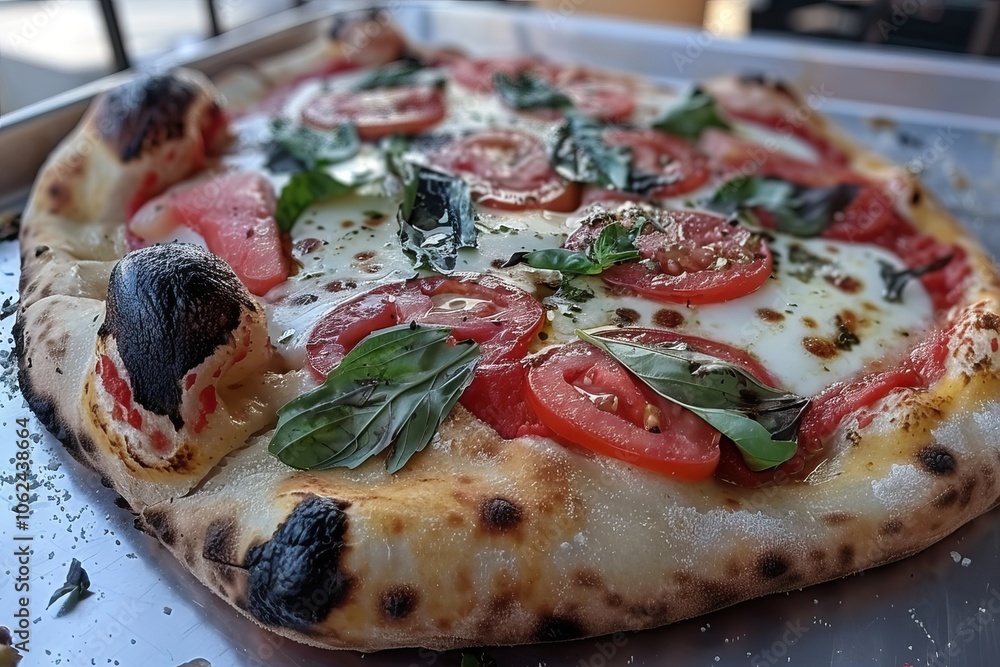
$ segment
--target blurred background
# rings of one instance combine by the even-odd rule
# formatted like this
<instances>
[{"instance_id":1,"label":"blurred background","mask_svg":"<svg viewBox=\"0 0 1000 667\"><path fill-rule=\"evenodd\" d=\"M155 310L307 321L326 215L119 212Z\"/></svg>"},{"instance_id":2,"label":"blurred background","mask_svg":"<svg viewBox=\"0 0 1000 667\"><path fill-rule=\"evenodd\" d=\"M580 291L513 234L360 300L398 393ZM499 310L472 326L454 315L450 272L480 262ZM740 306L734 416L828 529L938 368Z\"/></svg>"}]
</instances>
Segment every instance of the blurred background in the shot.
<instances>
[{"instance_id":1,"label":"blurred background","mask_svg":"<svg viewBox=\"0 0 1000 667\"><path fill-rule=\"evenodd\" d=\"M323 0L0 0L0 113L6 113L131 65L139 65L167 52L179 52L208 37L305 2L337 3ZM968 53L980 58L1000 55L1000 0L518 0L518 4L539 4L548 11L606 14L703 28L714 36L737 36L752 33L786 34L800 39L853 41L881 45L888 49L913 48Z\"/></svg>"}]
</instances>

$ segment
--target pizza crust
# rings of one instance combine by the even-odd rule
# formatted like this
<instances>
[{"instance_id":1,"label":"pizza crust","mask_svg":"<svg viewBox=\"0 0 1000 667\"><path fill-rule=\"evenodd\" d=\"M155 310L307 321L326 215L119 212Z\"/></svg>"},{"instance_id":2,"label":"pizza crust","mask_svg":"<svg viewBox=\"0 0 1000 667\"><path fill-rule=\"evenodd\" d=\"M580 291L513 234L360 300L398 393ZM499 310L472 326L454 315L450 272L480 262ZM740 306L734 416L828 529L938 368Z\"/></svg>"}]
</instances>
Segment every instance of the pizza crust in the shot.
<instances>
[{"instance_id":1,"label":"pizza crust","mask_svg":"<svg viewBox=\"0 0 1000 667\"><path fill-rule=\"evenodd\" d=\"M943 379L928 390L897 390L876 407L878 416L862 428L849 419L830 440L830 461L804 483L750 490L710 481L691 485L534 437L505 441L458 406L426 452L393 477L375 460L355 470L292 471L266 452L267 433L243 441L270 421L255 422L187 471L137 469L119 430L109 428L94 370L100 350L120 365L113 346L98 347L112 268L125 251L123 203L136 194L150 168L157 173L157 192L200 168L206 155L203 128L219 107L211 85L197 75L182 72L176 81L196 92L162 118L167 125L141 135L127 122L117 134L100 130L110 105L102 100L53 156L39 177L22 225L22 299L15 332L23 393L42 421L80 461L94 469L133 506L139 527L157 538L200 580L250 618L287 637L318 646L372 650L406 645L442 649L471 645L559 640L662 625L755 597L836 578L914 554L994 506L1000 496L1000 384L996 346L1000 325L998 281L988 257L926 193L911 205L911 217L922 231L965 246L974 273L967 300L949 315L955 325ZM916 193L923 190L908 174L852 144L815 113L807 121L849 155L853 166L867 173L905 179ZM302 375L265 373L257 379L269 399L259 412L267 415L306 386ZM171 150L181 158L167 170L159 166ZM124 117L144 113L138 103Z\"/></svg>"}]
</instances>

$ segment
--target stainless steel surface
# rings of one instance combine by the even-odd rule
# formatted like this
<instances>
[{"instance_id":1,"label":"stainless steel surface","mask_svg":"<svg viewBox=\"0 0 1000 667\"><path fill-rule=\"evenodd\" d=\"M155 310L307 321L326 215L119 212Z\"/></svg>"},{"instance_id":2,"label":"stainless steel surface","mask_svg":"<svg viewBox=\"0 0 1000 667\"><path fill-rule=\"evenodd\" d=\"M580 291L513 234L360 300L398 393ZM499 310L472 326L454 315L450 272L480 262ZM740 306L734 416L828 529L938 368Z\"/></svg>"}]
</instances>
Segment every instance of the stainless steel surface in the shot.
<instances>
[{"instance_id":1,"label":"stainless steel surface","mask_svg":"<svg viewBox=\"0 0 1000 667\"><path fill-rule=\"evenodd\" d=\"M302 666L460 665L460 653L402 650L369 655L327 652L300 646L262 630L233 611L190 576L155 541L133 530L131 513L114 505L115 494L72 460L51 437L43 433L12 384L14 364L6 349L0 349L0 496L7 501L0 519L0 625L16 626L18 570L15 548L30 543L29 607L30 649L24 665L69 665L176 666L202 657L216 667L235 665ZM1000 240L1000 124L988 116L1000 100L1000 69L949 58L915 59L846 48L814 47L768 40L723 43L709 34L512 9L437 3L393 6L394 19L416 40L459 44L474 52L535 51L561 58L632 70L657 78L680 79L745 69L779 73L805 89L825 86L831 92L819 107L866 144L919 171L932 189L998 256ZM983 516L926 551L896 564L796 592L760 599L665 628L555 645L488 649L501 667L667 665L858 665L975 667L1000 664L1000 509ZM30 517L27 531L16 528L15 461L18 418L29 418L32 444ZM89 573L94 594L60 617L58 603L45 610L49 595L60 586L72 557L80 559ZM13 128L0 130L0 154L11 155L4 142L34 137L37 152L45 154L60 136L48 115L21 118ZM313 33L315 16L293 12L270 22L286 45ZM17 247L13 241L0 243L0 301L16 295ZM13 197L35 168L8 161L0 197ZM253 43L232 50L221 48L206 61L211 72L225 63L258 56ZM691 44L703 46L694 63L678 72L673 53L687 54ZM12 316L0 321L0 336L9 345ZM261 53L274 49L276 38L263 38ZM894 123L870 123L872 115L894 119Z\"/></svg>"}]
</instances>

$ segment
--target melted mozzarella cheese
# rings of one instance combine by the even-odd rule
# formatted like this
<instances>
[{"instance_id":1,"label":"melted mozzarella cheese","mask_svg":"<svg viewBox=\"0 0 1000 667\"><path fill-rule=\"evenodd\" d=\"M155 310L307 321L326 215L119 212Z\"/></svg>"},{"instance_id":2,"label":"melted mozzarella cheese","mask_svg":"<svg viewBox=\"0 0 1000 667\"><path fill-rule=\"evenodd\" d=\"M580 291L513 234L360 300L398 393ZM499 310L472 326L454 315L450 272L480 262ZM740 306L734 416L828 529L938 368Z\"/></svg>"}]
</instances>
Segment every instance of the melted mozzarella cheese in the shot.
<instances>
[{"instance_id":1,"label":"melted mozzarella cheese","mask_svg":"<svg viewBox=\"0 0 1000 667\"><path fill-rule=\"evenodd\" d=\"M775 275L754 293L729 302L691 307L611 294L599 277L576 277L573 285L591 288L596 297L580 305L558 300L551 294L560 274L521 266L500 268L514 253L561 246L580 218L540 211L504 212L478 207L478 247L458 252L456 271L493 274L547 302L549 319L535 348L577 340L574 329L619 325L665 328L722 342L751 353L789 390L810 397L832 383L854 377L865 369L897 362L934 317L930 299L918 280L906 286L901 304L883 300L882 264L903 268L900 259L877 247L777 236L770 243L775 259ZM396 218L397 200L376 196L353 196L310 206L292 229L297 272L264 298L271 339L289 368L302 368L309 333L322 316L349 298L378 285L421 275L400 248ZM490 128L513 127L542 136L552 123L537 116L510 111L495 96L472 93L455 84L447 87L448 116L433 132L449 135ZM233 167L266 171L262 148L268 139L267 117L249 116L236 121L243 152L226 160ZM802 159L817 161L816 150L799 138L747 123L736 123L736 133ZM381 157L372 145L365 145L356 158L331 167L330 173L344 182L385 171ZM658 117L680 98L672 93L648 86L639 90L637 118ZM332 86L348 84L344 81L304 83L289 99L283 114L296 119L310 99ZM713 182L697 191L662 202L666 207L683 208L709 200L718 184ZM269 174L277 193L290 175Z\"/></svg>"},{"instance_id":2,"label":"melted mozzarella cheese","mask_svg":"<svg viewBox=\"0 0 1000 667\"><path fill-rule=\"evenodd\" d=\"M587 280L596 297L579 306L559 302L550 317L556 340L567 341L575 339L574 328L598 327L613 323L659 328L668 323L672 330L721 342L752 353L790 391L810 397L832 383L854 377L861 369L894 362L913 344L909 341L927 328L934 312L929 296L917 280L906 285L901 303L889 303L882 298L884 282L879 273L884 262L896 269L904 268L898 257L877 247L779 236L771 244L777 267L773 277L754 293L726 303L686 306L611 294L599 279Z\"/></svg>"}]
</instances>

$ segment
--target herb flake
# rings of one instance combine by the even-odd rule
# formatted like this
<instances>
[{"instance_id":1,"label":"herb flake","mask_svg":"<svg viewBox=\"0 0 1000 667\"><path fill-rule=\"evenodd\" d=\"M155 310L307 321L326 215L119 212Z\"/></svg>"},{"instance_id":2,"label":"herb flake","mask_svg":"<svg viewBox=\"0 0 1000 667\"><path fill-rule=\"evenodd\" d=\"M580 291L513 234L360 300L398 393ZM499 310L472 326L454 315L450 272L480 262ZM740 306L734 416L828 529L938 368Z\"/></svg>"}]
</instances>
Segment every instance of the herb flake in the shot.
<instances>
[{"instance_id":1,"label":"herb flake","mask_svg":"<svg viewBox=\"0 0 1000 667\"><path fill-rule=\"evenodd\" d=\"M665 116L652 124L652 128L671 134L693 140L697 140L706 128L715 127L727 130L731 128L730 124L723 119L720 113L715 99L699 88L695 87L686 99L677 106L669 110Z\"/></svg>"},{"instance_id":2,"label":"herb flake","mask_svg":"<svg viewBox=\"0 0 1000 667\"><path fill-rule=\"evenodd\" d=\"M312 170L294 174L281 190L277 203L275 217L278 227L287 233L308 207L316 203L352 194L359 185L353 184L346 184L319 170Z\"/></svg>"},{"instance_id":3,"label":"herb flake","mask_svg":"<svg viewBox=\"0 0 1000 667\"><path fill-rule=\"evenodd\" d=\"M89 595L90 580L80 561L73 557L64 584L52 594L46 608L50 607L58 600L64 596L68 596L60 610L59 616L73 610L78 602Z\"/></svg>"},{"instance_id":4,"label":"herb flake","mask_svg":"<svg viewBox=\"0 0 1000 667\"><path fill-rule=\"evenodd\" d=\"M527 71L523 71L512 75L501 72L496 72L493 77L494 89L503 102L509 107L520 110L546 108L562 109L573 107L572 102L567 95L552 86L538 76Z\"/></svg>"}]
</instances>

